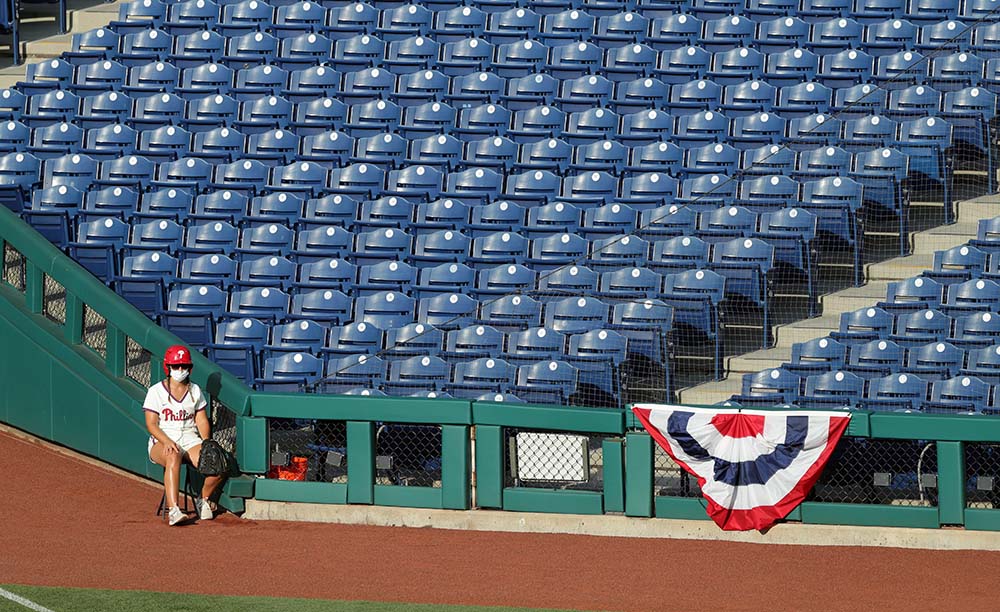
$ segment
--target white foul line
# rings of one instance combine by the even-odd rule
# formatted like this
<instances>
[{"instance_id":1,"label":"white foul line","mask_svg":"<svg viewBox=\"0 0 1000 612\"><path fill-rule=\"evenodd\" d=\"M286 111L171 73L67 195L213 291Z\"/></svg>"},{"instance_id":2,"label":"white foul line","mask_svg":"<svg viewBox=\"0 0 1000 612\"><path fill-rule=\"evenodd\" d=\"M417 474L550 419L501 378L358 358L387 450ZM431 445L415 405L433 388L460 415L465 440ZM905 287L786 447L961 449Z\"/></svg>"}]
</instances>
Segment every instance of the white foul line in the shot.
<instances>
[{"instance_id":1,"label":"white foul line","mask_svg":"<svg viewBox=\"0 0 1000 612\"><path fill-rule=\"evenodd\" d=\"M0 588L0 596L22 606L35 611L36 612L53 612L53 611L45 607L31 601L16 594Z\"/></svg>"}]
</instances>

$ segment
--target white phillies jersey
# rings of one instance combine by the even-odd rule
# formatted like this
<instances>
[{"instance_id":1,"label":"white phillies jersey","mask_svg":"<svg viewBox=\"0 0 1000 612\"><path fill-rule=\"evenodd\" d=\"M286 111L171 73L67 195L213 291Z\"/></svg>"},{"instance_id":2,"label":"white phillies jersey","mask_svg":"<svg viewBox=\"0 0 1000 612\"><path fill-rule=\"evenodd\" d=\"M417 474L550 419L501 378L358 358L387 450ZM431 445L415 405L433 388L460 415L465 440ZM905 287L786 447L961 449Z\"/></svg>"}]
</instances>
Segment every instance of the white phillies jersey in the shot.
<instances>
[{"instance_id":1,"label":"white phillies jersey","mask_svg":"<svg viewBox=\"0 0 1000 612\"><path fill-rule=\"evenodd\" d=\"M159 414L159 426L167 435L176 440L182 433L198 433L194 417L197 412L205 409L207 403L198 384L191 383L185 396L179 399L172 397L168 389L166 380L149 388L142 409Z\"/></svg>"}]
</instances>

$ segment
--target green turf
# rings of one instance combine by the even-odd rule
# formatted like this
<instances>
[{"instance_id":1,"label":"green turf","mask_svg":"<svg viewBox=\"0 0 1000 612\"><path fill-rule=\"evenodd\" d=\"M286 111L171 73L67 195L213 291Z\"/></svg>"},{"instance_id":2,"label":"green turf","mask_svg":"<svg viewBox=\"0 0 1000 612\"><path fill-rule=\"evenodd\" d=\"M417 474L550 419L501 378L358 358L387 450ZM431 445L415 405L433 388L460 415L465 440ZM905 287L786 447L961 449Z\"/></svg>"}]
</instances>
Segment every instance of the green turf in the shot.
<instances>
[{"instance_id":1,"label":"green turf","mask_svg":"<svg viewBox=\"0 0 1000 612\"><path fill-rule=\"evenodd\" d=\"M173 612L219 612L234 611L273 612L430 612L439 610L445 612L557 612L553 610L499 607L458 606L360 601L341 601L281 598L212 596L154 592L46 587L15 585L0 585L3 589L57 612L93 612L102 611L125 612L153 612L159 610L169 610ZM29 609L0 596L0 612L27 612Z\"/></svg>"}]
</instances>

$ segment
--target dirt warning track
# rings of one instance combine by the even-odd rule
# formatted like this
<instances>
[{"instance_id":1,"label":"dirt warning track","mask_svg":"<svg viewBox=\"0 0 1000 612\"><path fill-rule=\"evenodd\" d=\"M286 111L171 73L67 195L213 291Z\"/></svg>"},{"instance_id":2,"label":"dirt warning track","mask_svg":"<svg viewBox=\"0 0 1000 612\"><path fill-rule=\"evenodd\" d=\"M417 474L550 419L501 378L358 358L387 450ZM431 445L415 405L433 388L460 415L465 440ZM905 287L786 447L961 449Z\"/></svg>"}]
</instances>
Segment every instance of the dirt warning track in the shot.
<instances>
[{"instance_id":1,"label":"dirt warning track","mask_svg":"<svg viewBox=\"0 0 1000 612\"><path fill-rule=\"evenodd\" d=\"M171 529L153 515L161 492L149 485L106 470L34 442L0 433L0 583L149 590L214 594L614 610L742 611L997 610L1000 591L991 569L1000 566L1000 552L930 551L881 548L814 547L539 534L527 534L246 521L227 514L213 521ZM203 566L211 558L215 569Z\"/></svg>"}]
</instances>

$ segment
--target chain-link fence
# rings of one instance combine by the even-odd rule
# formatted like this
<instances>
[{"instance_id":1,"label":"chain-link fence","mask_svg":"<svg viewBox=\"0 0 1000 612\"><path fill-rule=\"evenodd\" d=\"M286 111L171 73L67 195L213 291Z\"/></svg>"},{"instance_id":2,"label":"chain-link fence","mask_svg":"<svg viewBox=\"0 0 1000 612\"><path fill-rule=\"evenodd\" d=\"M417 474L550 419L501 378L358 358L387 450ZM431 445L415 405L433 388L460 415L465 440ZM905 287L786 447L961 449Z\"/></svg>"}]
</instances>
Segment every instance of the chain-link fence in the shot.
<instances>
[{"instance_id":1,"label":"chain-link fence","mask_svg":"<svg viewBox=\"0 0 1000 612\"><path fill-rule=\"evenodd\" d=\"M505 476L505 486L516 487L596 491L603 491L604 473L603 441L609 436L605 434L563 433L504 427Z\"/></svg>"},{"instance_id":2,"label":"chain-link fence","mask_svg":"<svg viewBox=\"0 0 1000 612\"><path fill-rule=\"evenodd\" d=\"M270 418L268 422L270 468L266 478L285 480L336 483L347 483L347 446L346 421Z\"/></svg>"},{"instance_id":3,"label":"chain-link fence","mask_svg":"<svg viewBox=\"0 0 1000 612\"><path fill-rule=\"evenodd\" d=\"M152 384L151 375L151 353L130 337L126 337L126 356L125 371L126 377L137 383L142 387L147 388Z\"/></svg>"},{"instance_id":4,"label":"chain-link fence","mask_svg":"<svg viewBox=\"0 0 1000 612\"><path fill-rule=\"evenodd\" d=\"M42 309L44 316L51 321L64 326L66 320L66 290L60 283L50 276L44 274Z\"/></svg>"},{"instance_id":5,"label":"chain-link fence","mask_svg":"<svg viewBox=\"0 0 1000 612\"><path fill-rule=\"evenodd\" d=\"M26 288L26 262L24 256L12 246L4 242L3 274L2 277L5 282L19 291L23 293Z\"/></svg>"},{"instance_id":6,"label":"chain-link fence","mask_svg":"<svg viewBox=\"0 0 1000 612\"><path fill-rule=\"evenodd\" d=\"M966 478L966 506L972 508L982 508L995 509L1000 508L1000 445L983 443L966 443L965 448Z\"/></svg>"},{"instance_id":7,"label":"chain-link fence","mask_svg":"<svg viewBox=\"0 0 1000 612\"><path fill-rule=\"evenodd\" d=\"M375 484L382 485L415 486L441 488L442 450L442 435L441 428L437 426L384 423L378 426L376 433L376 475Z\"/></svg>"},{"instance_id":8,"label":"chain-link fence","mask_svg":"<svg viewBox=\"0 0 1000 612\"><path fill-rule=\"evenodd\" d=\"M659 496L684 497L701 497L701 491L696 478L692 476L678 464L658 444L654 444L653 483L654 495Z\"/></svg>"},{"instance_id":9,"label":"chain-link fence","mask_svg":"<svg viewBox=\"0 0 1000 612\"><path fill-rule=\"evenodd\" d=\"M937 506L937 450L935 442L912 440L890 440L845 437L840 441L809 498L809 501L842 503L911 506Z\"/></svg>"},{"instance_id":10,"label":"chain-link fence","mask_svg":"<svg viewBox=\"0 0 1000 612\"><path fill-rule=\"evenodd\" d=\"M98 354L103 358L106 357L107 347L107 323L105 318L100 314L84 303L83 309L82 332L82 338L83 344Z\"/></svg>"},{"instance_id":11,"label":"chain-link fence","mask_svg":"<svg viewBox=\"0 0 1000 612\"><path fill-rule=\"evenodd\" d=\"M214 397L211 397L211 425L212 439L219 443L226 451L235 456L236 452L237 434L236 414L227 406Z\"/></svg>"}]
</instances>

